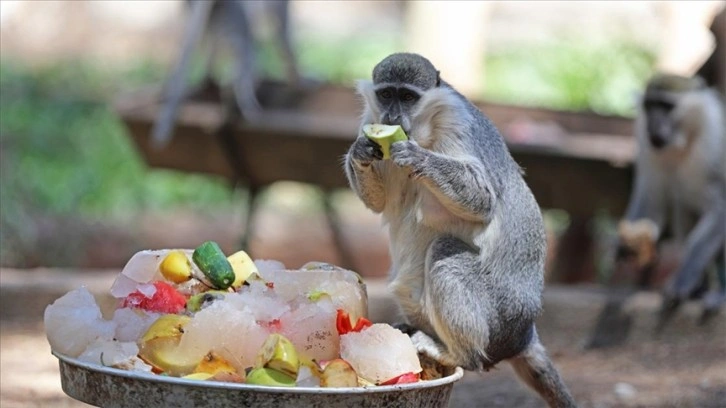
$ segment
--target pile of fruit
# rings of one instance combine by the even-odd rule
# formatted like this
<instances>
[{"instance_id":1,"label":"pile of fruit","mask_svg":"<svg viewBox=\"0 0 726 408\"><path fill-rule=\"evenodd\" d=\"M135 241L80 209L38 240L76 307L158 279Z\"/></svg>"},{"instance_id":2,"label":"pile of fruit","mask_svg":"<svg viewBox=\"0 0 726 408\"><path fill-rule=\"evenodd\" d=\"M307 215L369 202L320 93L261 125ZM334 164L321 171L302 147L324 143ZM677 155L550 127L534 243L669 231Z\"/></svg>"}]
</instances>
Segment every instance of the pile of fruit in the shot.
<instances>
[{"instance_id":1,"label":"pile of fruit","mask_svg":"<svg viewBox=\"0 0 726 408\"><path fill-rule=\"evenodd\" d=\"M278 261L253 260L243 250L227 257L216 243L209 241L192 250L151 250L138 252L129 261L111 287L111 295L119 300L111 318L105 318L93 295L84 287L71 291L46 308L44 320L48 340L54 352L98 365L204 381L217 381L288 387L346 387L388 385L420 381L423 371L416 351L408 336L386 324L373 324L366 318L367 298L364 285L357 274L329 264L312 262L297 270L288 270Z\"/></svg>"}]
</instances>

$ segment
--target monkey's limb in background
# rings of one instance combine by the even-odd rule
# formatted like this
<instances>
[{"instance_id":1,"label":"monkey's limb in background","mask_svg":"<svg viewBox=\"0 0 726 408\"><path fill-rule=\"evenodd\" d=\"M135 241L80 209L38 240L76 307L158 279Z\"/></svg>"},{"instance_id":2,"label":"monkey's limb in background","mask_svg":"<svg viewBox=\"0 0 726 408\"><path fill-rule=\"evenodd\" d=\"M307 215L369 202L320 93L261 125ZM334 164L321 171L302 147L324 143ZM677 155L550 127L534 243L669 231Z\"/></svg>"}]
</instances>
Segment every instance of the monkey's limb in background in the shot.
<instances>
[{"instance_id":1,"label":"monkey's limb in background","mask_svg":"<svg viewBox=\"0 0 726 408\"><path fill-rule=\"evenodd\" d=\"M158 148L165 146L171 138L171 133L186 87L186 83L191 67L191 59L193 51L205 31L215 0L195 1L191 3L191 13L182 42L182 53L164 90L163 104L159 116L154 124L152 131L152 142Z\"/></svg>"},{"instance_id":2,"label":"monkey's limb in background","mask_svg":"<svg viewBox=\"0 0 726 408\"><path fill-rule=\"evenodd\" d=\"M277 37L279 44L279 48L286 71L288 80L292 86L299 86L301 81L301 76L296 63L297 59L293 50L290 32L289 15L289 0L267 0L277 21L279 35Z\"/></svg>"},{"instance_id":3,"label":"monkey's limb in background","mask_svg":"<svg viewBox=\"0 0 726 408\"><path fill-rule=\"evenodd\" d=\"M687 238L683 260L665 291L664 296L665 297L657 328L661 331L672 316L680 303L687 299L703 278L706 273L708 265L715 261L718 254L723 248L726 232L723 227L726 220L726 210L721 202L718 207L703 215Z\"/></svg>"}]
</instances>

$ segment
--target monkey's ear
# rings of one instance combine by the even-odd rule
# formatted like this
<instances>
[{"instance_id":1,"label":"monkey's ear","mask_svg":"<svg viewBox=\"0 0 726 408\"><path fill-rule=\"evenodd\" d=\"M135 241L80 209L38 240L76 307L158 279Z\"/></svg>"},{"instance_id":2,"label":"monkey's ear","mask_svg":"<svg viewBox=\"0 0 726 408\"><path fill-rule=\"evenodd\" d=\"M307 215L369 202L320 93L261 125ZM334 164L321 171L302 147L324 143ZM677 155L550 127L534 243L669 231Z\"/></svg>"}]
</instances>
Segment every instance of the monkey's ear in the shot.
<instances>
[{"instance_id":1,"label":"monkey's ear","mask_svg":"<svg viewBox=\"0 0 726 408\"><path fill-rule=\"evenodd\" d=\"M440 85L441 80L440 77L440 71L436 71L436 87L439 87Z\"/></svg>"}]
</instances>

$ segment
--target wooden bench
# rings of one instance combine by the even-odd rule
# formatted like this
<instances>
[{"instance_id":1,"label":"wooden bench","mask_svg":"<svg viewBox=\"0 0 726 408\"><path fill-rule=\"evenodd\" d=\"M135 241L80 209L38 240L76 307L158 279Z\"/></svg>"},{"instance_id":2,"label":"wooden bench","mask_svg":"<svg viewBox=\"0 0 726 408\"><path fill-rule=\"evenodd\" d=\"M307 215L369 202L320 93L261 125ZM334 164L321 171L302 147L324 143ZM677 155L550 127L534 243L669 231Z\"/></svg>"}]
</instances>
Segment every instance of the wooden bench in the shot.
<instances>
[{"instance_id":1,"label":"wooden bench","mask_svg":"<svg viewBox=\"0 0 726 408\"><path fill-rule=\"evenodd\" d=\"M260 119L253 122L231 119L218 93L206 89L189 98L181 108L171 141L165 147L156 147L151 139L151 129L161 106L158 89L132 93L117 100L114 106L143 158L151 166L217 175L247 186L252 193L247 228L243 236L243 246L252 227L256 192L277 181L294 181L318 186L323 194L329 221L345 265L353 267L338 228L338 224L327 193L333 190L348 188L342 168L342 157L354 139L358 128L361 103L351 88L326 85L304 91L294 90L280 84L268 82L260 86L259 99L265 109ZM632 119L487 103L477 104L501 130L516 161L525 169L527 181L542 208L558 208L567 211L571 218L571 227L564 239L564 266L558 268L559 281L591 280L593 272L587 270L587 254L576 248L569 248L568 240L576 246L589 246L587 227L590 220L603 210L617 217L624 212L631 186L634 145L632 137Z\"/></svg>"}]
</instances>

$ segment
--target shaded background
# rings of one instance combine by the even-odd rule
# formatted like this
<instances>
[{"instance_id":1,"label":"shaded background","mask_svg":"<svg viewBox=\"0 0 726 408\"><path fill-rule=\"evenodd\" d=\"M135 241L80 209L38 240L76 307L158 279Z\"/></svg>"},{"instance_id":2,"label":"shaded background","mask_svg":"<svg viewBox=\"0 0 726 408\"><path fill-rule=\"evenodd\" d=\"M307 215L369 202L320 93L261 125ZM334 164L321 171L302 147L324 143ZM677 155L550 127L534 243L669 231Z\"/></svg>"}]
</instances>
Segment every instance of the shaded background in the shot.
<instances>
[{"instance_id":1,"label":"shaded background","mask_svg":"<svg viewBox=\"0 0 726 408\"><path fill-rule=\"evenodd\" d=\"M140 248L188 245L213 236L230 249L243 226L245 187L233 189L223 180L208 176L146 167L110 103L123 92L163 83L177 55L186 12L183 1L132 2L74 1L15 2L3 0L0 43L2 59L0 82L2 88L1 155L0 263L4 266L30 267L45 266L119 267ZM487 3L387 2L291 2L292 36L304 76L350 87L355 79L368 77L373 65L391 52L403 49L422 52L441 68L445 78L474 99L631 117L636 96L647 78L658 66L682 73L693 72L714 45L705 22L720 3L687 4L676 2L491 2ZM265 192L263 210L316 226L321 204L308 186L282 183ZM255 26L260 38L259 67L269 77L282 78L282 66L274 45L270 24L261 13ZM263 257L281 254L264 249L285 239L287 223L260 227L251 238L251 247ZM335 198L336 207L355 214L353 220L374 218L345 190ZM567 221L566 214L550 212L559 231ZM374 244L386 237L369 230L364 236ZM320 247L330 247L329 236L314 237ZM386 265L376 265L365 273L384 274ZM197 62L192 81L199 78L202 62ZM288 240L278 248L293 250ZM293 268L304 259L291 258Z\"/></svg>"},{"instance_id":2,"label":"shaded background","mask_svg":"<svg viewBox=\"0 0 726 408\"><path fill-rule=\"evenodd\" d=\"M226 253L238 249L245 225L248 189L220 177L148 167L113 104L121 95L162 85L177 58L187 10L183 1L0 1L0 265L21 281L50 281L54 271L76 271L93 280L103 271L116 273L136 251L148 248L193 247L207 238L219 242ZM713 49L714 41L707 28L711 17L725 2L473 2L291 1L292 37L303 76L322 82L349 87L359 78L368 78L373 65L391 52L406 50L424 53L442 72L442 76L468 96L479 101L633 118L636 98L651 73L660 70L692 75ZM573 219L559 208L543 208L550 238L549 283L576 291L550 295L551 309L565 312L545 315L543 337L549 341L566 378L581 376L573 391L591 406L666 406L656 395L667 394L672 406L715 406L726 397L726 370L690 364L690 356L699 361L725 360L723 325L682 339L677 328L665 343L647 341L602 354L580 354L566 334L578 320L578 337L598 312L589 299L577 296L605 281L611 269L611 248L618 212L605 208L582 227L595 237L595 247L575 285L553 271L559 241ZM293 269L310 260L342 262L324 218L324 206L316 186L281 181L264 190L249 243L252 257L278 259ZM349 190L335 190L331 200L340 217L343 235L351 249L356 270L373 281L385 276L388 265L387 236L378 216L369 212ZM259 9L254 26L260 45L257 64L268 78L284 79L269 20ZM539 406L510 380L491 380L492 406ZM3 355L26 344L45 347L36 318L3 339ZM22 297L6 297L3 317L23 315ZM637 399L626 385L615 388L625 371L643 392ZM49 400L40 399L30 400L4 399L3 405L40 406ZM638 301L647 317L657 306L657 299L647 295ZM204 62L196 56L191 82L200 79ZM8 363L3 361L3 394L8 395ZM218 67L221 77L230 77L229 64ZM456 407L475 402L459 394ZM644 316L640 326L646 331L651 319ZM4 329L17 327L3 319ZM52 300L38 295L40 304ZM656 372L669 374L648 379Z\"/></svg>"}]
</instances>

